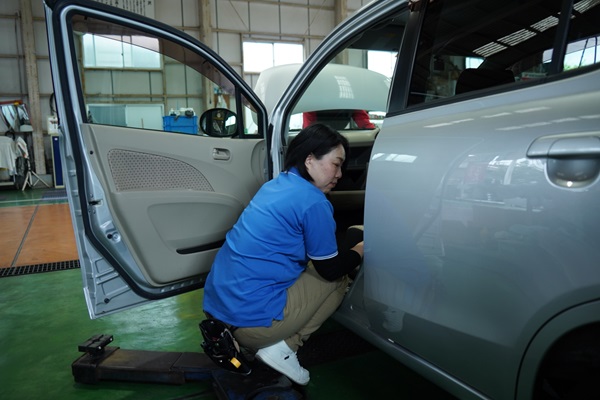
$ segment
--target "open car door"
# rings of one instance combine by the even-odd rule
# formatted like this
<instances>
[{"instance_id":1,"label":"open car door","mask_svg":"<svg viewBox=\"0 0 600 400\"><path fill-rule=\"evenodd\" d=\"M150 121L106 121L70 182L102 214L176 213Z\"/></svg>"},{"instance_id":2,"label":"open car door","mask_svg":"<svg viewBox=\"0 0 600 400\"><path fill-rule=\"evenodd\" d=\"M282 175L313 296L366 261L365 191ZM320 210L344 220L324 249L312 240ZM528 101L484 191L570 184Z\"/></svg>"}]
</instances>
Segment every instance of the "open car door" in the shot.
<instances>
[{"instance_id":1,"label":"open car door","mask_svg":"<svg viewBox=\"0 0 600 400\"><path fill-rule=\"evenodd\" d=\"M268 157L265 108L240 76L211 50L195 39L171 27L132 13L91 1L45 0L45 11L56 102L60 120L62 160L90 317L95 318L155 299L160 299L202 287L215 255L229 230L257 190L272 174Z\"/></svg>"}]
</instances>

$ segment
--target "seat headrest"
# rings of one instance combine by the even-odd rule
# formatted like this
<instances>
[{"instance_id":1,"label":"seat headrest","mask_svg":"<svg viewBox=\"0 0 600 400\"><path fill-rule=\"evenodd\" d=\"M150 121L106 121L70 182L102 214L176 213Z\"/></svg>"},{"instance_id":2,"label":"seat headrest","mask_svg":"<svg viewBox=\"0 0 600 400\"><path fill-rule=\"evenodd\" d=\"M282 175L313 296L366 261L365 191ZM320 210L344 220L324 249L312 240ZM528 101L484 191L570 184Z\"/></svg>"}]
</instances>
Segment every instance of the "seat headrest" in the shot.
<instances>
[{"instance_id":1,"label":"seat headrest","mask_svg":"<svg viewBox=\"0 0 600 400\"><path fill-rule=\"evenodd\" d=\"M502 70L480 69L468 68L463 71L458 78L456 85L455 94L459 94L467 92L491 87L507 83L510 83L515 81L513 72L509 70Z\"/></svg>"}]
</instances>

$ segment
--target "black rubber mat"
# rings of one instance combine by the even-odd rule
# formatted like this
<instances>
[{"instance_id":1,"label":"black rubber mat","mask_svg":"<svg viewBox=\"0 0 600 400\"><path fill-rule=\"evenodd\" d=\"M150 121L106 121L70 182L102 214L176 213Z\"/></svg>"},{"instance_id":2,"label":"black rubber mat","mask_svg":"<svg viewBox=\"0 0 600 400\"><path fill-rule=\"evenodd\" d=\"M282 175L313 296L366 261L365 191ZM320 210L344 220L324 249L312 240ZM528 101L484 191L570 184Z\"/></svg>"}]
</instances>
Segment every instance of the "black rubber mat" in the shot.
<instances>
[{"instance_id":1,"label":"black rubber mat","mask_svg":"<svg viewBox=\"0 0 600 400\"><path fill-rule=\"evenodd\" d=\"M0 268L0 278L4 277L19 276L38 273L58 271L65 270L76 269L80 267L79 260L73 260L71 261L66 261L33 265L23 266L4 268Z\"/></svg>"},{"instance_id":2,"label":"black rubber mat","mask_svg":"<svg viewBox=\"0 0 600 400\"><path fill-rule=\"evenodd\" d=\"M67 198L67 194L65 189L52 189L45 191L42 195L41 200L43 201L56 200L66 200Z\"/></svg>"}]
</instances>

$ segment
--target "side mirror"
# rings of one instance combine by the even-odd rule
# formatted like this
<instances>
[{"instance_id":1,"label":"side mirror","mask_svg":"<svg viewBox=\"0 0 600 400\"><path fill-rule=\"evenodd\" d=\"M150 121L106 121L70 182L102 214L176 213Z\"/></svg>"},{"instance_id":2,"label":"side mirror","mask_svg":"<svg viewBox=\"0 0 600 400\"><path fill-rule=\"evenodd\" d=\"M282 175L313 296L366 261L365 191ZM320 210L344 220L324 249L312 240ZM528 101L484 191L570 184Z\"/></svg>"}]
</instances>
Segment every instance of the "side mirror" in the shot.
<instances>
[{"instance_id":1,"label":"side mirror","mask_svg":"<svg viewBox=\"0 0 600 400\"><path fill-rule=\"evenodd\" d=\"M237 116L235 113L230 110L222 108L214 108L203 113L200 118L200 127L201 131L210 136L215 137L230 137L234 136L238 133Z\"/></svg>"}]
</instances>

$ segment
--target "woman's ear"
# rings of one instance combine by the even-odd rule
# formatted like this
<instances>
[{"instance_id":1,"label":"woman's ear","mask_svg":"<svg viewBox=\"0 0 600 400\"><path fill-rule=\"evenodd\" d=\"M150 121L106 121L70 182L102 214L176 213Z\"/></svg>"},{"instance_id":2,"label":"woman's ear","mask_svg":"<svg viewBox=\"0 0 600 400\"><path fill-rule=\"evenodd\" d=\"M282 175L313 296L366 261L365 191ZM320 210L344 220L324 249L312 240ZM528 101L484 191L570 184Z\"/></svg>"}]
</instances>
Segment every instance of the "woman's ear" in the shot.
<instances>
[{"instance_id":1,"label":"woman's ear","mask_svg":"<svg viewBox=\"0 0 600 400\"><path fill-rule=\"evenodd\" d=\"M308 155L305 160L305 165L308 169L309 165L311 165L312 161L314 158L313 154L312 153Z\"/></svg>"}]
</instances>

